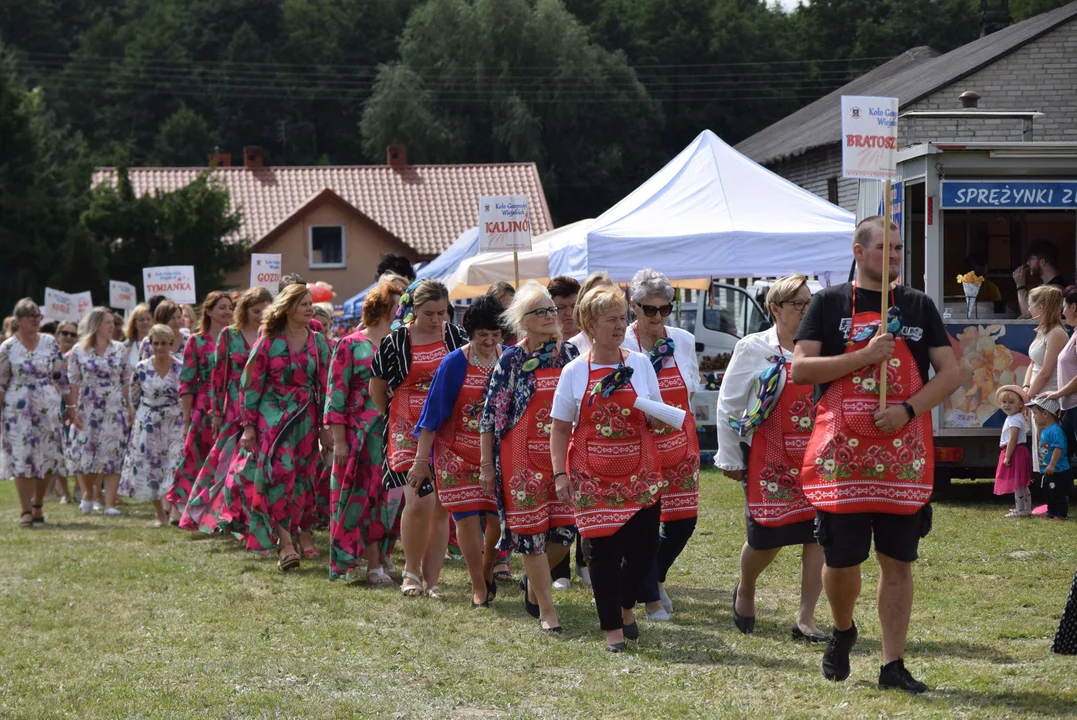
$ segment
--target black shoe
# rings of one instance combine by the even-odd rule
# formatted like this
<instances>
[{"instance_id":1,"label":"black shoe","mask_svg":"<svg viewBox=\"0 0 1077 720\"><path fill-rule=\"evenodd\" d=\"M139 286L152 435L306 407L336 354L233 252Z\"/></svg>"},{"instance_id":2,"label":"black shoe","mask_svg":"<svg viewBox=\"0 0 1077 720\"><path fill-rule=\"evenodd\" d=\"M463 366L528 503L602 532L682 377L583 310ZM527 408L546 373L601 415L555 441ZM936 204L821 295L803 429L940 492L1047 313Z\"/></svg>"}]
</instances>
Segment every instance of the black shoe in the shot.
<instances>
[{"instance_id":1,"label":"black shoe","mask_svg":"<svg viewBox=\"0 0 1077 720\"><path fill-rule=\"evenodd\" d=\"M855 622L848 630L842 631L835 628L829 641L821 663L821 671L826 679L839 682L846 680L850 674L849 653L857 641L858 633Z\"/></svg>"},{"instance_id":2,"label":"black shoe","mask_svg":"<svg viewBox=\"0 0 1077 720\"><path fill-rule=\"evenodd\" d=\"M482 603L475 603L472 599L470 608L473 610L480 608L489 608L490 604L489 600Z\"/></svg>"},{"instance_id":3,"label":"black shoe","mask_svg":"<svg viewBox=\"0 0 1077 720\"><path fill-rule=\"evenodd\" d=\"M791 633L793 641L806 641L810 643L820 643L829 641L831 637L824 633L804 633L799 627L798 623L794 622Z\"/></svg>"},{"instance_id":4,"label":"black shoe","mask_svg":"<svg viewBox=\"0 0 1077 720\"><path fill-rule=\"evenodd\" d=\"M540 619L540 608L538 604L531 603L528 598L528 580L526 575L524 575L520 582L523 593L523 600L525 609L527 613L536 619Z\"/></svg>"},{"instance_id":5,"label":"black shoe","mask_svg":"<svg viewBox=\"0 0 1077 720\"><path fill-rule=\"evenodd\" d=\"M915 694L923 693L929 689L927 685L913 678L905 667L902 659L898 659L880 668L879 689L896 689Z\"/></svg>"},{"instance_id":6,"label":"black shoe","mask_svg":"<svg viewBox=\"0 0 1077 720\"><path fill-rule=\"evenodd\" d=\"M564 632L562 626L554 626L552 627L545 627L541 628L544 633L553 634L560 634Z\"/></svg>"},{"instance_id":7,"label":"black shoe","mask_svg":"<svg viewBox=\"0 0 1077 720\"><path fill-rule=\"evenodd\" d=\"M496 581L490 581L486 583L488 593L486 602L487 606L496 598L498 589L497 586Z\"/></svg>"},{"instance_id":8,"label":"black shoe","mask_svg":"<svg viewBox=\"0 0 1077 720\"><path fill-rule=\"evenodd\" d=\"M755 616L746 617L739 614L736 609L736 601L739 588L739 581L733 591L733 618L736 626L743 634L751 634L754 630Z\"/></svg>"},{"instance_id":9,"label":"black shoe","mask_svg":"<svg viewBox=\"0 0 1077 720\"><path fill-rule=\"evenodd\" d=\"M32 522L36 524L45 524L45 519L43 515L32 518ZM36 511L41 511L43 506L41 505L32 505L32 509Z\"/></svg>"},{"instance_id":10,"label":"black shoe","mask_svg":"<svg viewBox=\"0 0 1077 720\"><path fill-rule=\"evenodd\" d=\"M606 651L610 653L619 653L624 652L628 649L626 643L622 641L617 643L606 643Z\"/></svg>"},{"instance_id":11,"label":"black shoe","mask_svg":"<svg viewBox=\"0 0 1077 720\"><path fill-rule=\"evenodd\" d=\"M629 640L638 640L640 635L638 623L634 622L627 625L623 625L623 633L625 638Z\"/></svg>"}]
</instances>

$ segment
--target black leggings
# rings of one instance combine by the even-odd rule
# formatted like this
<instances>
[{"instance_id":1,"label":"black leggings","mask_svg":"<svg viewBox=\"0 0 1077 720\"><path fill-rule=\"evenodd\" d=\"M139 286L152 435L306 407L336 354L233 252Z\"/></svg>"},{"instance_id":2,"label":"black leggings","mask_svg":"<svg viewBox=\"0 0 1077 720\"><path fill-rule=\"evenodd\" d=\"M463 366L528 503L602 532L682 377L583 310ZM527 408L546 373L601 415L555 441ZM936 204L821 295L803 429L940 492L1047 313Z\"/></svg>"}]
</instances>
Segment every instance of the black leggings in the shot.
<instances>
[{"instance_id":1,"label":"black leggings","mask_svg":"<svg viewBox=\"0 0 1077 720\"><path fill-rule=\"evenodd\" d=\"M697 522L696 516L682 519L661 523L661 529L655 562L641 585L637 599L641 603L656 602L660 600L659 582L665 584L668 571L687 544L695 529Z\"/></svg>"},{"instance_id":2,"label":"black leggings","mask_svg":"<svg viewBox=\"0 0 1077 720\"><path fill-rule=\"evenodd\" d=\"M587 544L589 551L588 563L601 630L612 631L623 627L621 610L633 608L642 583L653 566L657 549L661 510L659 501L650 507L639 511L611 536L598 538L591 538Z\"/></svg>"}]
</instances>

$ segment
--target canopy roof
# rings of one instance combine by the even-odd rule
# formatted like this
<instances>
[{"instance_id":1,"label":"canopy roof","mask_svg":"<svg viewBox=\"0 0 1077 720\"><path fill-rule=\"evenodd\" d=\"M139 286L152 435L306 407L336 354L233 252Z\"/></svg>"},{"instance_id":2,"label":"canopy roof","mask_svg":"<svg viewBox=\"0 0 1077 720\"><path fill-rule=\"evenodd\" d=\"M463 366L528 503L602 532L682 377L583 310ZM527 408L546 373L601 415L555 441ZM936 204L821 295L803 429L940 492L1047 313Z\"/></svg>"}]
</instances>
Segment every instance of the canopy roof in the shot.
<instances>
[{"instance_id":1,"label":"canopy roof","mask_svg":"<svg viewBox=\"0 0 1077 720\"><path fill-rule=\"evenodd\" d=\"M549 251L549 276L565 274L582 280L593 271L605 270L615 282L629 280L639 268L650 267L665 273L671 281L708 277L774 277L796 272L819 276L847 274L852 261L851 245L856 216L776 175L734 150L708 129L661 170L591 224L585 240L569 236L554 239Z\"/></svg>"}]
</instances>

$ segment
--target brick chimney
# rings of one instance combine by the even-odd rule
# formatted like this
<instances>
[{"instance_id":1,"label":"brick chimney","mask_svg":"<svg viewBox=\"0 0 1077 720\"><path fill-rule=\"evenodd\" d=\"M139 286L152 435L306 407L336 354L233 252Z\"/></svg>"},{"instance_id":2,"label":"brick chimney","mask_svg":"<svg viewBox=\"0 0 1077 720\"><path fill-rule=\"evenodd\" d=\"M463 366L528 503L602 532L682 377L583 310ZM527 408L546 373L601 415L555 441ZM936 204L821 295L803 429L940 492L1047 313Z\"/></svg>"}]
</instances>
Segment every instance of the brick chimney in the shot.
<instances>
[{"instance_id":1,"label":"brick chimney","mask_svg":"<svg viewBox=\"0 0 1077 720\"><path fill-rule=\"evenodd\" d=\"M387 147L387 165L395 167L403 167L408 165L407 158L407 150L406 145L391 145Z\"/></svg>"},{"instance_id":2,"label":"brick chimney","mask_svg":"<svg viewBox=\"0 0 1077 720\"><path fill-rule=\"evenodd\" d=\"M225 168L231 167L232 163L231 153L216 152L209 154L208 163L210 168L224 167Z\"/></svg>"},{"instance_id":3,"label":"brick chimney","mask_svg":"<svg viewBox=\"0 0 1077 720\"><path fill-rule=\"evenodd\" d=\"M243 148L244 162L244 167L253 170L262 169L264 165L263 151L261 146L246 146Z\"/></svg>"}]
</instances>

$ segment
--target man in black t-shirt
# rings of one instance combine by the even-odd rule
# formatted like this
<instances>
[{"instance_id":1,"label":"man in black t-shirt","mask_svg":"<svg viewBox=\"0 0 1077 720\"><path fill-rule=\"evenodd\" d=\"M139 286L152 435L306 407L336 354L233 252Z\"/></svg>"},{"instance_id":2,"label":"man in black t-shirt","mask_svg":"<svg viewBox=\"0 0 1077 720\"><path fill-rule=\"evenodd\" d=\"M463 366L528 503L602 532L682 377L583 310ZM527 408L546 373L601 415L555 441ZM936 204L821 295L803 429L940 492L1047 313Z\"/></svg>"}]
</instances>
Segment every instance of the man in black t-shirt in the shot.
<instances>
[{"instance_id":1,"label":"man in black t-shirt","mask_svg":"<svg viewBox=\"0 0 1077 720\"><path fill-rule=\"evenodd\" d=\"M1058 251L1055 245L1048 241L1040 239L1032 242L1029 248L1027 263L1014 271L1013 276L1017 290L1020 309L1022 318L1032 318L1028 305L1028 291L1027 284L1033 276L1038 277L1042 285L1053 285L1064 291L1069 285L1069 281L1057 272Z\"/></svg>"},{"instance_id":2,"label":"man in black t-shirt","mask_svg":"<svg viewBox=\"0 0 1077 720\"><path fill-rule=\"evenodd\" d=\"M880 568L879 601L884 665L880 669L879 686L918 693L928 689L905 669L903 661L913 593L911 563L917 558L918 540L930 531L931 509L927 503L932 483L933 454L929 413L958 387L963 379L941 317L932 300L923 293L900 284L892 290L900 341L880 326L869 339L871 321L878 322L884 286L883 218L876 216L862 221L855 230L853 250L857 268L856 283L826 289L815 295L798 331L792 370L792 382L816 385L817 417L801 474L806 495L817 509L816 535L825 552L824 586L834 617L834 631L820 666L826 679L841 681L849 676L849 654L858 636L852 613L861 588L860 564L868 559L873 535ZM904 244L892 224L888 279L899 277ZM886 409L878 410L878 379L884 370L893 377Z\"/></svg>"}]
</instances>

